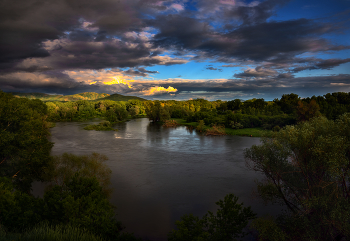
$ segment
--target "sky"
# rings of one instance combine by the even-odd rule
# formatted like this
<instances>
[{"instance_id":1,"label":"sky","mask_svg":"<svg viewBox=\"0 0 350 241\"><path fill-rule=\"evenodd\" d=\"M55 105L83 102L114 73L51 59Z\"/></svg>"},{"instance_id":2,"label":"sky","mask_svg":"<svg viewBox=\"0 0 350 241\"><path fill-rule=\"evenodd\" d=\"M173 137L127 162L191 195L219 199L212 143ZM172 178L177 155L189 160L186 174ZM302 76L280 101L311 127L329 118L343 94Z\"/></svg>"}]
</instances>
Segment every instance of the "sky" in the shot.
<instances>
[{"instance_id":1,"label":"sky","mask_svg":"<svg viewBox=\"0 0 350 241\"><path fill-rule=\"evenodd\" d=\"M294 93L302 97L318 96L334 92L350 92L350 0L267 0L263 1L237 0L59 0L52 1L39 0L0 0L0 89L7 92L30 92L67 95L85 92L91 92L137 96L152 100L184 100L202 98L212 101L221 100L263 98L268 101L280 97L284 94Z\"/></svg>"}]
</instances>

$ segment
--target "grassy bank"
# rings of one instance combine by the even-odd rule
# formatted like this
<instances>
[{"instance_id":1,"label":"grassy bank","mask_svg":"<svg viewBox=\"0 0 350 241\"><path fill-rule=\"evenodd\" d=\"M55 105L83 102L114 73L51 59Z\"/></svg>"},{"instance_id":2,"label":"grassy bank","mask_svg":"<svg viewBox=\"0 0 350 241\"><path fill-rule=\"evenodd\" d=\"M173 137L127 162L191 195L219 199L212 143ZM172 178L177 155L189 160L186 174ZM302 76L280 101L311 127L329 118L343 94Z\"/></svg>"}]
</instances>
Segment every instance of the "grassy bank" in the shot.
<instances>
[{"instance_id":1,"label":"grassy bank","mask_svg":"<svg viewBox=\"0 0 350 241\"><path fill-rule=\"evenodd\" d=\"M258 137L262 137L264 133L268 132L272 132L268 130L264 130L263 128L251 128L237 129L225 128L226 135L230 135L247 136ZM198 123L199 122L186 122L186 120L177 118L172 118L172 120L174 120L180 125L197 127ZM206 127L205 130L211 129L210 128L210 127Z\"/></svg>"}]
</instances>

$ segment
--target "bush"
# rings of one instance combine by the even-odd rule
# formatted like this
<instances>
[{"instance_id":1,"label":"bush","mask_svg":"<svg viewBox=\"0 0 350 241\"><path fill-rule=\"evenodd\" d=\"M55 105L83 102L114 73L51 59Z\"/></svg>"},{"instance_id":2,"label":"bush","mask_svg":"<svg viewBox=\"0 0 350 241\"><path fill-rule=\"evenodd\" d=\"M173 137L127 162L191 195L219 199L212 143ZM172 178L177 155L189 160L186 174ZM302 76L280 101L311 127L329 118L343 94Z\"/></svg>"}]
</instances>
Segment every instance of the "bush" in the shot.
<instances>
[{"instance_id":1,"label":"bush","mask_svg":"<svg viewBox=\"0 0 350 241\"><path fill-rule=\"evenodd\" d=\"M244 230L248 224L248 221L255 218L256 214L251 211L250 207L243 207L243 203L237 204L238 198L232 194L225 195L224 201L220 200L215 203L220 207L217 211L216 215L209 211L202 219L191 214L182 216L181 221L176 221L177 230L171 231L168 235L168 241L192 241L196 240L207 241L229 241L246 236L247 234Z\"/></svg>"}]
</instances>

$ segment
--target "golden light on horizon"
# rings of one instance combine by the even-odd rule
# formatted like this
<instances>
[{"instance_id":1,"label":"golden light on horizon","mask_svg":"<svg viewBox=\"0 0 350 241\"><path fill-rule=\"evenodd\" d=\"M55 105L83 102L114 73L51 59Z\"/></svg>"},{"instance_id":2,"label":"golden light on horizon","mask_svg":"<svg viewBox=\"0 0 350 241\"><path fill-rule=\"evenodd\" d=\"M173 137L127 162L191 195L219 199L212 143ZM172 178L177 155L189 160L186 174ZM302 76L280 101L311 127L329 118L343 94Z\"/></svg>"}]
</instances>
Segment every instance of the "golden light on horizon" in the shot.
<instances>
[{"instance_id":1,"label":"golden light on horizon","mask_svg":"<svg viewBox=\"0 0 350 241\"><path fill-rule=\"evenodd\" d=\"M102 82L106 85L109 85L122 84L126 85L130 88L132 88L132 85L128 82L133 82L136 80L128 80L122 79L118 77L109 77L113 79L112 81L108 81Z\"/></svg>"}]
</instances>

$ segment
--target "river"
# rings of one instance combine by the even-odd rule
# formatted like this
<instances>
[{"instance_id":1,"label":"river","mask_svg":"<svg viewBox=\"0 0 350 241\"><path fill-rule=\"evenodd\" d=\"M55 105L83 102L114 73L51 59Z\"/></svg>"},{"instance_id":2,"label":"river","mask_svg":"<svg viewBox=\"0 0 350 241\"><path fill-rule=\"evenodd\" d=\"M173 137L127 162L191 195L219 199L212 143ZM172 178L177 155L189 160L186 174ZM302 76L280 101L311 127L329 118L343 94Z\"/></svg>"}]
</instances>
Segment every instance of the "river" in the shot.
<instances>
[{"instance_id":1,"label":"river","mask_svg":"<svg viewBox=\"0 0 350 241\"><path fill-rule=\"evenodd\" d=\"M252 210L261 215L277 213L278 207L264 206L260 199L253 196L252 192L255 186L254 180L263 178L259 174L248 169L245 165L243 154L244 149L260 143L260 138L233 136L204 136L188 130L184 127L168 128L150 124L147 118L141 118L118 124L114 127L120 131L87 131L82 127L99 121L81 122L68 122L56 123L55 127L51 129L51 141L55 143L52 152L53 156L66 152L76 154L88 154L96 152L106 155L109 159L106 163L112 169L112 186L114 190L110 201L117 207L117 217L126 227L126 231L133 232L138 236L156 241L167 240L167 235L169 231L175 228L175 221L180 219L182 215L191 213L201 217L209 210L214 212L217 208L215 203L229 193L233 193L239 197L239 202L243 202L245 206L252 206Z\"/></svg>"}]
</instances>

